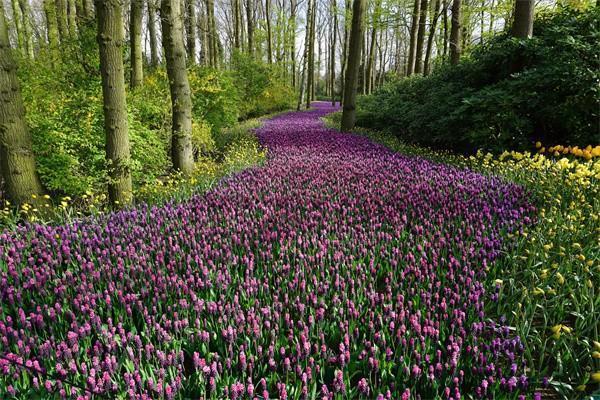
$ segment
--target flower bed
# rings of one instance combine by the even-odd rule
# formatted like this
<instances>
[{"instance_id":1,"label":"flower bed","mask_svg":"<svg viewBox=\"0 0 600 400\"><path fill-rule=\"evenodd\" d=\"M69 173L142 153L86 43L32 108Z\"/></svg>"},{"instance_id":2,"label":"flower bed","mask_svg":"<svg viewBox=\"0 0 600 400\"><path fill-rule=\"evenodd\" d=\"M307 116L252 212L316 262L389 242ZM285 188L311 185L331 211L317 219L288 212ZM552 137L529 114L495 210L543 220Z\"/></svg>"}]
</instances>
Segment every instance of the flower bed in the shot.
<instances>
[{"instance_id":1,"label":"flower bed","mask_svg":"<svg viewBox=\"0 0 600 400\"><path fill-rule=\"evenodd\" d=\"M343 134L324 128L318 118L335 109L320 103L314 111L286 114L269 121L257 132L260 142L270 150L266 166L249 169L222 182L217 188L178 204L138 208L60 226L27 225L0 236L0 350L0 392L20 397L69 395L118 397L296 398L318 396L328 398L432 398L436 395L456 399L465 394L514 398L529 391L521 339L505 325L486 316L486 303L498 301L500 286L487 293L483 281L503 249L510 245L502 240L525 230L535 210L522 186L419 158L399 155L361 136Z\"/></svg>"}]
</instances>

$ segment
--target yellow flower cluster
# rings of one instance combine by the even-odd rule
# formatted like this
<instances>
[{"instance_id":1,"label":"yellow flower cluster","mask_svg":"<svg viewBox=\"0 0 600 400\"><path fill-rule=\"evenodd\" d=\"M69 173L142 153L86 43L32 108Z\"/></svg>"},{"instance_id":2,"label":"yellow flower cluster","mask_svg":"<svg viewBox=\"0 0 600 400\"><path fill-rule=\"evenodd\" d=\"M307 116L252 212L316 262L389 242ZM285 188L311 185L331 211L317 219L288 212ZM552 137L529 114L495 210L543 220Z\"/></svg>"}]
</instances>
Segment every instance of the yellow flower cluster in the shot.
<instances>
[{"instance_id":1,"label":"yellow flower cluster","mask_svg":"<svg viewBox=\"0 0 600 400\"><path fill-rule=\"evenodd\" d=\"M571 155L577 157L583 158L589 160L596 157L600 157L600 144L593 147L589 145L582 149L577 146L569 146L557 145L546 148L541 142L536 142L536 147L539 153L544 153L546 152L556 157L563 155Z\"/></svg>"},{"instance_id":2,"label":"yellow flower cluster","mask_svg":"<svg viewBox=\"0 0 600 400\"><path fill-rule=\"evenodd\" d=\"M600 159L600 146L583 148L555 146L547 150L552 154L543 154L542 146L537 154L526 152L505 152L498 157L480 152L471 157L451 156L449 162L487 174L498 175L525 186L538 208L535 224L521 233L516 232L517 244L499 271L505 293L512 293L516 298L504 297L506 303L523 305L515 315L512 325L527 327L533 320L532 329L524 329L522 335L533 353L543 350L537 346L544 346L552 362L545 358L544 364L559 363L569 370L569 376L556 376L581 391L587 391L600 381L600 372L589 372L597 369L600 349L597 325L600 315L596 305L600 286ZM568 358L568 354L586 354L580 358ZM541 372L545 365L538 365ZM576 158L562 156L569 154Z\"/></svg>"}]
</instances>

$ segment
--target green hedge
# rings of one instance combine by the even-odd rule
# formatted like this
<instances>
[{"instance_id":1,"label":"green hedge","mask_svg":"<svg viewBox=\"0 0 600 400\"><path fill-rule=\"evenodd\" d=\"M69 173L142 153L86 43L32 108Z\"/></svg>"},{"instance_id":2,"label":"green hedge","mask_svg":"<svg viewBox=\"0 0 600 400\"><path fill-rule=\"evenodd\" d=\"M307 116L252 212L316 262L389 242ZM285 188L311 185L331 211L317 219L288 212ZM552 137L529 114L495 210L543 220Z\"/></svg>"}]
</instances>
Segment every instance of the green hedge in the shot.
<instances>
[{"instance_id":1,"label":"green hedge","mask_svg":"<svg viewBox=\"0 0 600 400\"><path fill-rule=\"evenodd\" d=\"M600 6L583 11L563 8L551 14L536 16L533 39L518 40L503 32L485 44L477 46L456 66L442 66L428 77L418 76L391 82L372 95L359 99L358 125L367 127L390 130L404 140L432 147L468 151L480 148L495 151L529 148L534 143L586 145L600 143L600 86Z\"/></svg>"}]
</instances>

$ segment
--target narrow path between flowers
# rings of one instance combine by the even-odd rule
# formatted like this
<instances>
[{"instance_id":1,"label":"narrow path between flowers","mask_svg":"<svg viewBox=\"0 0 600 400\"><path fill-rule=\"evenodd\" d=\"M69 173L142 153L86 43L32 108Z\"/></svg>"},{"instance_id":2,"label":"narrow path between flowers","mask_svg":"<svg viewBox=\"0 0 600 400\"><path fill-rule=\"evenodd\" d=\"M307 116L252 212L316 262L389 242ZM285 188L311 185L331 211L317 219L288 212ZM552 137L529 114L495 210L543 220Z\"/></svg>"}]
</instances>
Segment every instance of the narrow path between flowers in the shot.
<instances>
[{"instance_id":1,"label":"narrow path between flowers","mask_svg":"<svg viewBox=\"0 0 600 400\"><path fill-rule=\"evenodd\" d=\"M267 163L234 176L206 194L181 204L131 210L69 226L27 226L14 235L2 234L0 335L1 369L25 375L44 391L113 396L124 386L131 397L286 398L331 398L342 393L351 398L433 398L435 394L458 399L461 393L484 395L490 386L500 386L510 398L527 388L524 366L512 362L523 348L518 338L486 316L483 305L496 299L484 286L486 269L499 255L505 231L521 229L531 211L523 189L500 180L394 153L360 136L325 129L319 118L335 108L318 102L312 111L286 114L267 121L257 134L270 153Z\"/></svg>"}]
</instances>

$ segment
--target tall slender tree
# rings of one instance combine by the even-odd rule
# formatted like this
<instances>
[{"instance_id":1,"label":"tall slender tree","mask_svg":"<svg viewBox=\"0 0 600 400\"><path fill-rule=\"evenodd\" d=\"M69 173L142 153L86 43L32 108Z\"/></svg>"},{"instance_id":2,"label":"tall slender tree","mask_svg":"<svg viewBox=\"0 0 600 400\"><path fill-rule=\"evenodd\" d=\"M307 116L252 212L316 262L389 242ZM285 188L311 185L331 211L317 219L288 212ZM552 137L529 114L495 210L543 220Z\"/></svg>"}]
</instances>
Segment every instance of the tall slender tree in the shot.
<instances>
[{"instance_id":1,"label":"tall slender tree","mask_svg":"<svg viewBox=\"0 0 600 400\"><path fill-rule=\"evenodd\" d=\"M32 201L32 195L42 194L42 187L36 171L35 162L32 147L31 135L25 119L25 111L17 75L17 65L11 51L3 2L0 1L0 133L0 169L8 197L14 202L19 204Z\"/></svg>"},{"instance_id":2,"label":"tall slender tree","mask_svg":"<svg viewBox=\"0 0 600 400\"><path fill-rule=\"evenodd\" d=\"M234 47L237 51L241 49L241 21L240 4L240 0L233 0L232 6L234 33Z\"/></svg>"},{"instance_id":3,"label":"tall slender tree","mask_svg":"<svg viewBox=\"0 0 600 400\"><path fill-rule=\"evenodd\" d=\"M273 48L272 50L273 44L272 34L271 17L271 4L270 0L265 0L265 13L267 40L267 60L269 64L273 64Z\"/></svg>"},{"instance_id":4,"label":"tall slender tree","mask_svg":"<svg viewBox=\"0 0 600 400\"><path fill-rule=\"evenodd\" d=\"M196 21L195 22L196 17L194 0L185 0L186 10L186 32L187 52L188 62L192 65L196 63L196 37L195 33Z\"/></svg>"},{"instance_id":5,"label":"tall slender tree","mask_svg":"<svg viewBox=\"0 0 600 400\"><path fill-rule=\"evenodd\" d=\"M97 37L99 48L104 110L104 127L106 138L106 155L109 180L108 187L109 197L112 203L119 205L123 205L131 201L132 193L132 184L130 168L130 147L128 131L127 112L123 60L122 54L123 32L123 22L121 0L96 0L97 23L98 29Z\"/></svg>"},{"instance_id":6,"label":"tall slender tree","mask_svg":"<svg viewBox=\"0 0 600 400\"><path fill-rule=\"evenodd\" d=\"M68 24L67 11L67 0L55 0L56 16L58 24L58 28L61 42L67 40L69 36Z\"/></svg>"},{"instance_id":7,"label":"tall slender tree","mask_svg":"<svg viewBox=\"0 0 600 400\"><path fill-rule=\"evenodd\" d=\"M356 101L359 67L363 36L363 26L364 14L366 6L366 0L353 0L352 22L349 43L349 47L346 73L345 80L345 94L341 124L341 131L349 131L354 128L356 117Z\"/></svg>"},{"instance_id":8,"label":"tall slender tree","mask_svg":"<svg viewBox=\"0 0 600 400\"><path fill-rule=\"evenodd\" d=\"M367 59L366 69L365 76L366 93L371 93L372 89L373 75L373 71L375 59L376 44L377 30L379 23L379 17L381 4L381 0L376 0L374 7L372 18L372 22L371 39L369 47L369 53Z\"/></svg>"},{"instance_id":9,"label":"tall slender tree","mask_svg":"<svg viewBox=\"0 0 600 400\"><path fill-rule=\"evenodd\" d=\"M308 77L309 73L308 62L309 58L311 29L312 13L312 1L308 0L307 4L306 15L305 41L304 46L304 53L302 59L302 71L301 76L299 96L298 105L297 109L300 110L301 105L303 101L303 97L305 92L305 80L306 82L306 95L307 99L309 99L310 96L308 92ZM305 102L308 104L310 103L310 99Z\"/></svg>"},{"instance_id":10,"label":"tall slender tree","mask_svg":"<svg viewBox=\"0 0 600 400\"><path fill-rule=\"evenodd\" d=\"M158 66L159 62L158 37L157 33L156 20L157 9L156 0L147 0L147 19L148 31L150 50L150 65L154 67Z\"/></svg>"},{"instance_id":11,"label":"tall slender tree","mask_svg":"<svg viewBox=\"0 0 600 400\"><path fill-rule=\"evenodd\" d=\"M437 24L440 14L441 0L434 0L434 7L433 14L431 18L431 24L425 54L424 67L423 71L424 75L428 75L430 71L430 62L433 44L434 39L436 34Z\"/></svg>"},{"instance_id":12,"label":"tall slender tree","mask_svg":"<svg viewBox=\"0 0 600 400\"><path fill-rule=\"evenodd\" d=\"M131 59L130 82L130 87L133 89L140 87L143 81L143 65L142 42L142 29L143 7L143 0L131 0L130 27L130 43Z\"/></svg>"},{"instance_id":13,"label":"tall slender tree","mask_svg":"<svg viewBox=\"0 0 600 400\"><path fill-rule=\"evenodd\" d=\"M423 49L426 30L428 7L428 0L421 0L420 8L419 23L416 48L414 72L417 73L421 73L423 70Z\"/></svg>"},{"instance_id":14,"label":"tall slender tree","mask_svg":"<svg viewBox=\"0 0 600 400\"><path fill-rule=\"evenodd\" d=\"M19 3L22 15L22 23L24 39L25 51L26 55L30 58L34 58L34 53L33 34L32 29L33 27L31 17L31 9L28 0L19 0Z\"/></svg>"},{"instance_id":15,"label":"tall slender tree","mask_svg":"<svg viewBox=\"0 0 600 400\"><path fill-rule=\"evenodd\" d=\"M337 8L337 0L331 0L332 4L331 6L332 10L333 17L332 26L332 34L330 54L331 64L330 70L331 88L331 95L332 105L335 105L335 90L336 68L336 53L337 31L338 27Z\"/></svg>"},{"instance_id":16,"label":"tall slender tree","mask_svg":"<svg viewBox=\"0 0 600 400\"><path fill-rule=\"evenodd\" d=\"M248 54L253 57L254 53L254 4L253 0L246 0L246 10L247 18L246 16L247 27L248 49Z\"/></svg>"},{"instance_id":17,"label":"tall slender tree","mask_svg":"<svg viewBox=\"0 0 600 400\"><path fill-rule=\"evenodd\" d=\"M351 0L345 0L344 28L344 34L342 54L341 73L341 92L340 97L342 104L345 97L345 81L348 49L350 32L350 25L349 21L351 20L352 5Z\"/></svg>"},{"instance_id":18,"label":"tall slender tree","mask_svg":"<svg viewBox=\"0 0 600 400\"><path fill-rule=\"evenodd\" d=\"M57 59L59 57L59 53L58 49L59 45L59 35L57 21L56 9L55 5L54 0L44 0L43 7L44 5L44 11L46 22L46 27L47 37L49 49L53 59Z\"/></svg>"},{"instance_id":19,"label":"tall slender tree","mask_svg":"<svg viewBox=\"0 0 600 400\"><path fill-rule=\"evenodd\" d=\"M192 110L191 93L186 68L185 51L183 33L183 23L181 13L180 0L162 0L161 9L162 31L162 39L169 80L172 106L172 129L171 156L173 167L185 175L190 175L193 171L193 152L191 139L192 129Z\"/></svg>"},{"instance_id":20,"label":"tall slender tree","mask_svg":"<svg viewBox=\"0 0 600 400\"><path fill-rule=\"evenodd\" d=\"M25 47L25 37L23 29L22 20L22 14L21 9L17 0L11 0L12 11L13 13L13 18L12 18L15 30L17 37L17 47L23 56L26 54Z\"/></svg>"},{"instance_id":21,"label":"tall slender tree","mask_svg":"<svg viewBox=\"0 0 600 400\"><path fill-rule=\"evenodd\" d=\"M450 50L450 62L454 65L458 63L460 59L462 51L462 36L461 13L461 0L453 0L452 7L451 29L450 36L449 44Z\"/></svg>"},{"instance_id":22,"label":"tall slender tree","mask_svg":"<svg viewBox=\"0 0 600 400\"><path fill-rule=\"evenodd\" d=\"M407 75L409 76L413 74L415 67L415 60L417 43L417 39L419 24L420 12L421 0L414 0L414 3L412 15L410 33L410 41L408 58L407 63Z\"/></svg>"},{"instance_id":23,"label":"tall slender tree","mask_svg":"<svg viewBox=\"0 0 600 400\"><path fill-rule=\"evenodd\" d=\"M68 28L70 38L75 38L77 34L77 21L76 0L67 0L67 8Z\"/></svg>"}]
</instances>

